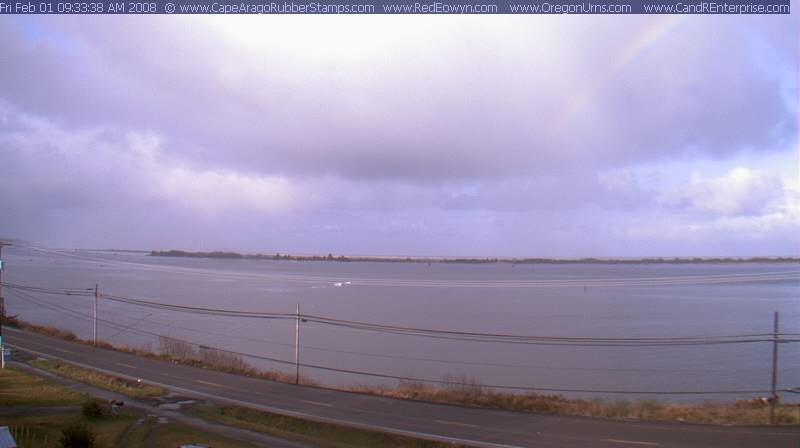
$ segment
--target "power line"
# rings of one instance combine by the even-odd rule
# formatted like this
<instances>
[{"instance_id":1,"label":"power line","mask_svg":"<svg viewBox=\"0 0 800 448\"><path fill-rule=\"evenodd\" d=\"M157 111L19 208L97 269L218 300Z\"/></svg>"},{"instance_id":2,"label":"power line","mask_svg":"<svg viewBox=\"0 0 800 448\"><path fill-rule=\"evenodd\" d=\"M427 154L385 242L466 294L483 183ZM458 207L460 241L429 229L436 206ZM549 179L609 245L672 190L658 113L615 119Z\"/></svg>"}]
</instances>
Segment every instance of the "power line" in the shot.
<instances>
[{"instance_id":1,"label":"power line","mask_svg":"<svg viewBox=\"0 0 800 448\"><path fill-rule=\"evenodd\" d=\"M72 309L48 302L42 299L36 298L28 294L18 291L12 291L12 293L18 295L19 298L29 301L43 307L52 309L71 316L74 318L91 323L93 320L93 316L78 312ZM121 328L132 333L147 336L155 335L142 330L130 328L126 328L119 323L100 318L98 318L97 321L115 328Z\"/></svg>"},{"instance_id":2,"label":"power line","mask_svg":"<svg viewBox=\"0 0 800 448\"><path fill-rule=\"evenodd\" d=\"M587 337L541 336L472 332L406 327L338 319L321 316L302 314L303 320L323 324L336 325L358 329L372 329L405 332L440 334L479 337L558 341L562 342L585 341L610 342L686 342L749 338L767 337L772 335L767 333L706 336L672 337ZM288 313L274 313L240 310L232 310L171 304L160 302L149 301L116 295L100 294L105 299L135 305L177 311L220 315L238 317L272 318L289 318L294 319L295 315ZM59 289L26 286L4 283L5 286L16 289L53 294L91 296L91 288ZM785 336L797 333L784 333Z\"/></svg>"},{"instance_id":3,"label":"power line","mask_svg":"<svg viewBox=\"0 0 800 448\"><path fill-rule=\"evenodd\" d=\"M16 284L5 282L0 282L0 285L10 288L32 292L36 292L45 294L64 295L93 296L93 288L50 288Z\"/></svg>"},{"instance_id":4,"label":"power line","mask_svg":"<svg viewBox=\"0 0 800 448\"><path fill-rule=\"evenodd\" d=\"M615 347L670 346L707 345L748 343L772 341L765 335L741 335L719 336L689 337L655 337L633 338L580 337L538 336L469 332L402 327L342 320L309 315L303 315L307 321L321 324L353 329L412 336L419 336L438 339L479 342L495 342L511 344L569 346ZM796 342L796 340L781 339L785 342Z\"/></svg>"},{"instance_id":5,"label":"power line","mask_svg":"<svg viewBox=\"0 0 800 448\"><path fill-rule=\"evenodd\" d=\"M323 325L407 336L415 336L438 339L474 342L556 346L608 347L679 346L714 345L767 342L772 342L772 334L763 333L751 334L674 337L575 337L473 332L399 326L338 319L322 316L304 314L300 316L304 321ZM103 299L139 306L174 311L230 317L237 317L267 319L295 319L296 315L288 313L273 313L239 310L232 310L171 304L110 294L100 294ZM68 294L64 291L73 291L65 288L57 289L34 287L12 284L5 284L10 288L54 294ZM800 339L784 339L780 341L786 343L800 341ZM797 336L793 332L781 336ZM74 295L89 295L77 291Z\"/></svg>"},{"instance_id":6,"label":"power line","mask_svg":"<svg viewBox=\"0 0 800 448\"><path fill-rule=\"evenodd\" d=\"M200 314L206 314L233 317L258 318L263 319L294 319L296 315L285 313L274 313L220 309L212 308L170 304L161 302L155 302L115 295L105 294L100 294L100 297L107 300L135 305L166 310L186 312Z\"/></svg>"},{"instance_id":7,"label":"power line","mask_svg":"<svg viewBox=\"0 0 800 448\"><path fill-rule=\"evenodd\" d=\"M397 375L359 370L347 369L316 364L300 363L301 367L326 371L402 381L435 384L451 387L479 387L489 389L535 392L588 393L631 395L709 395L722 394L726 395L741 394L762 394L770 391L758 389L684 391L646 390L592 389L526 386L494 384L483 384L450 380L441 380L426 378ZM293 366L295 362L270 357L212 347L181 339L141 330L137 330L132 332L170 339L204 349L217 351L243 357ZM69 309L61 307L54 307L64 312ZM106 322L115 326L121 326L113 322Z\"/></svg>"},{"instance_id":8,"label":"power line","mask_svg":"<svg viewBox=\"0 0 800 448\"><path fill-rule=\"evenodd\" d=\"M661 368L655 369L582 367L565 367L500 363L493 363L470 361L447 360L434 358L427 358L382 354L329 348L310 345L303 345L303 349L321 352L345 354L360 356L399 360L416 361L456 365L464 365L490 367L505 367L540 370L593 371L624 372L661 372L684 373L688 372L701 373L726 373L730 371L719 369L665 369ZM294 348L294 344L277 342L268 340L216 332L177 325L173 323L167 324L150 320L149 324L193 332L239 340L290 348ZM152 315L148 314L145 318L140 319L137 323Z\"/></svg>"},{"instance_id":9,"label":"power line","mask_svg":"<svg viewBox=\"0 0 800 448\"><path fill-rule=\"evenodd\" d=\"M719 369L667 369L617 368L583 367L550 366L484 362L451 360L383 354L329 348L310 345L303 345L305 350L389 359L427 362L445 364L490 367L504 367L540 370L573 371L637 372L661 372L684 373L688 372L701 373L722 373L728 371ZM173 323L166 324L150 320L149 324L199 333L259 343L293 348L294 344L285 343L210 331L206 329L201 330L189 327L180 326ZM152 315L148 314L131 324L124 327L118 332L107 339L111 339L124 332L129 330ZM111 321L100 319L103 323L122 325ZM72 312L72 309L60 308L65 311ZM85 318L90 316L81 314Z\"/></svg>"},{"instance_id":10,"label":"power line","mask_svg":"<svg viewBox=\"0 0 800 448\"><path fill-rule=\"evenodd\" d=\"M760 394L770 392L765 390L756 389L744 390L721 390L711 391L705 390L683 391L649 390L638 390L592 389L548 387L489 384L482 384L449 380L440 380L350 369L346 369L309 363L300 363L301 367L334 372L402 381L436 384L452 387L474 387L478 386L489 389L541 392L582 393L650 395L669 395ZM142 330L128 328L114 322L98 319L112 326L136 333L170 339L204 349L222 352L242 357L288 365L295 365L295 362L270 357L206 346L194 342ZM28 294L15 291L18 295L42 306L48 307L77 316L81 316L88 321L90 317L61 306L37 300Z\"/></svg>"}]
</instances>

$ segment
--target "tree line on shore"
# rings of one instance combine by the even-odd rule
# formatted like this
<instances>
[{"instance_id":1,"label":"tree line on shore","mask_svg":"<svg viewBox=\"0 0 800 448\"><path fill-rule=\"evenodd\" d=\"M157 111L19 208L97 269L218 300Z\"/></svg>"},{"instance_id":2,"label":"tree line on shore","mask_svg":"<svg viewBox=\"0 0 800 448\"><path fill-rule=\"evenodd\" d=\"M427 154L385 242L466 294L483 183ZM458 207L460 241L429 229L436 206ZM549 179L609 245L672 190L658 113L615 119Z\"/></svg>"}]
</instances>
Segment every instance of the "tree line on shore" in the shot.
<instances>
[{"instance_id":1,"label":"tree line on shore","mask_svg":"<svg viewBox=\"0 0 800 448\"><path fill-rule=\"evenodd\" d=\"M533 258L461 257L396 257L364 256L347 256L341 255L335 256L331 253L324 255L265 254L259 253L251 254L226 251L214 251L152 250L150 256L225 259L270 260L301 261L373 262L417 263L494 264L498 263L513 264L684 264L709 263L800 262L800 258L796 257L659 257L637 258L547 258L537 257Z\"/></svg>"}]
</instances>

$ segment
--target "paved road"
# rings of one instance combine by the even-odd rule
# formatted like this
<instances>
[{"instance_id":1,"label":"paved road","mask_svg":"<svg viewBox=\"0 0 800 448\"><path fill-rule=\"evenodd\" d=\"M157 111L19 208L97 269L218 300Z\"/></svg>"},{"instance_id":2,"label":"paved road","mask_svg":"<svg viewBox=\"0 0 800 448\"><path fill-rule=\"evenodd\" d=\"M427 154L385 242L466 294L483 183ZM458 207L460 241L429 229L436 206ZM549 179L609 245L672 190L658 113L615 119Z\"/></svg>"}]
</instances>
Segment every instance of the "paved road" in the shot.
<instances>
[{"instance_id":1,"label":"paved road","mask_svg":"<svg viewBox=\"0 0 800 448\"><path fill-rule=\"evenodd\" d=\"M456 442L485 447L600 448L666 447L728 448L745 447L800 448L800 427L736 427L623 421L514 412L408 401L311 387L290 385L171 363L98 348L14 329L4 329L4 337L9 345L41 355L62 359L98 370L163 386L177 392L222 403L230 403L293 416L437 440Z\"/></svg>"}]
</instances>

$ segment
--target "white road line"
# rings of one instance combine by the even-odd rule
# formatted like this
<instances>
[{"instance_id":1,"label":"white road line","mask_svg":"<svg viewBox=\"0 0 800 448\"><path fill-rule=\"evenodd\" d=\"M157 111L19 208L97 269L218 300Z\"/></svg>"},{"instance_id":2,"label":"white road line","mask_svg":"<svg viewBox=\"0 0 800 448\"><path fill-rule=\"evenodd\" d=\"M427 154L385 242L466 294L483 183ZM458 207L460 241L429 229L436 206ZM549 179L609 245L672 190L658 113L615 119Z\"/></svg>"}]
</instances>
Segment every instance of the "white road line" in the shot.
<instances>
[{"instance_id":1,"label":"white road line","mask_svg":"<svg viewBox=\"0 0 800 448\"><path fill-rule=\"evenodd\" d=\"M194 382L219 388L227 388L226 386L216 383L200 380L193 380Z\"/></svg>"},{"instance_id":2,"label":"white road line","mask_svg":"<svg viewBox=\"0 0 800 448\"><path fill-rule=\"evenodd\" d=\"M76 354L76 353L72 351L59 348L55 347L52 347L52 349L60 352L72 354Z\"/></svg>"},{"instance_id":3,"label":"white road line","mask_svg":"<svg viewBox=\"0 0 800 448\"><path fill-rule=\"evenodd\" d=\"M469 427L478 428L481 426L478 425L459 422L450 421L446 420L435 420L436 424L437 423L452 425L465 427Z\"/></svg>"},{"instance_id":4,"label":"white road line","mask_svg":"<svg viewBox=\"0 0 800 448\"><path fill-rule=\"evenodd\" d=\"M633 441L627 440L611 439L607 439L608 443L609 442L624 444L636 445L645 446L659 446L659 444L654 442Z\"/></svg>"},{"instance_id":5,"label":"white road line","mask_svg":"<svg viewBox=\"0 0 800 448\"><path fill-rule=\"evenodd\" d=\"M332 407L335 405L328 403L320 402L316 401L299 399L299 401L306 403L315 405L319 406L328 407Z\"/></svg>"},{"instance_id":6,"label":"white road line","mask_svg":"<svg viewBox=\"0 0 800 448\"><path fill-rule=\"evenodd\" d=\"M114 363L117 365L129 368L136 369L137 369L137 367L129 364L123 363Z\"/></svg>"}]
</instances>

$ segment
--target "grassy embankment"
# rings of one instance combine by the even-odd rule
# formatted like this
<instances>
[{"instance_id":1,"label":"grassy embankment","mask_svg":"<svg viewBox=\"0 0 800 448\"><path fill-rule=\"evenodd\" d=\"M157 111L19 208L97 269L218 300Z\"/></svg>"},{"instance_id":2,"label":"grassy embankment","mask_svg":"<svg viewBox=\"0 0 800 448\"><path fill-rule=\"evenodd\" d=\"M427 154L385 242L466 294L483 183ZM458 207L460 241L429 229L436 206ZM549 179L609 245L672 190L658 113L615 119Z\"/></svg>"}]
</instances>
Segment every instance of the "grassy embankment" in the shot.
<instances>
[{"instance_id":1,"label":"grassy embankment","mask_svg":"<svg viewBox=\"0 0 800 448\"><path fill-rule=\"evenodd\" d=\"M0 372L0 425L8 426L19 446L29 448L54 448L60 446L59 441L65 428L76 423L84 425L95 435L95 447L165 448L193 442L200 442L219 448L243 448L252 446L176 423L159 423L135 411L126 409L118 415L111 415L102 408L100 413L90 417L85 415L82 408L91 401L88 397L34 375L23 372L8 366Z\"/></svg>"},{"instance_id":2,"label":"grassy embankment","mask_svg":"<svg viewBox=\"0 0 800 448\"><path fill-rule=\"evenodd\" d=\"M133 381L102 373L57 360L50 360L40 359L29 362L33 366L50 372L60 376L68 378L97 387L126 395L132 398L139 399L151 398L165 395L168 392L163 388L147 384L142 382Z\"/></svg>"},{"instance_id":3,"label":"grassy embankment","mask_svg":"<svg viewBox=\"0 0 800 448\"><path fill-rule=\"evenodd\" d=\"M484 387L476 380L463 377L448 377L442 387L434 387L427 384L405 382L393 387L359 386L352 388L353 391L397 398L529 412L538 412L563 415L656 421L748 425L769 425L769 408L766 402L757 399L732 402L706 402L699 404L683 404L652 400L615 401L566 398L558 395L522 394L500 393ZM776 423L783 425L800 425L800 407L795 404L779 404L776 408Z\"/></svg>"},{"instance_id":4,"label":"grassy embankment","mask_svg":"<svg viewBox=\"0 0 800 448\"><path fill-rule=\"evenodd\" d=\"M162 336L159 341L159 347L155 350L140 347L116 346L104 341L98 341L97 346L106 349L133 354L139 356L167 361L247 376L256 377L278 382L295 383L295 376L284 372L258 369L248 364L240 355L222 350L200 346L186 341ZM88 345L94 345L93 341L79 338L73 332L55 327L35 324L11 317L3 317L3 324L9 326ZM313 379L300 375L300 384L309 385L318 385Z\"/></svg>"},{"instance_id":5,"label":"grassy embankment","mask_svg":"<svg viewBox=\"0 0 800 448\"><path fill-rule=\"evenodd\" d=\"M403 382L394 387L356 386L349 389L356 392L407 399L529 412L539 412L565 415L658 421L752 425L769 424L769 410L767 404L759 400L748 400L733 402L708 402L700 404L682 404L651 400L619 401L572 399L558 395L516 394L501 393L482 386L478 381L465 377L448 376L439 388L428 384ZM128 347L117 347L101 342L102 347L131 353L139 355L276 381L294 383L294 377L281 372L263 371L249 365L240 356L219 350L200 348L187 342L163 337L160 342L159 353ZM41 333L87 344L91 342L77 338L73 333L55 328L30 324L17 320L16 326ZM796 405L783 404L776 406L776 422L785 425L800 424L800 411ZM301 377L301 383L316 385L310 378Z\"/></svg>"}]
</instances>

